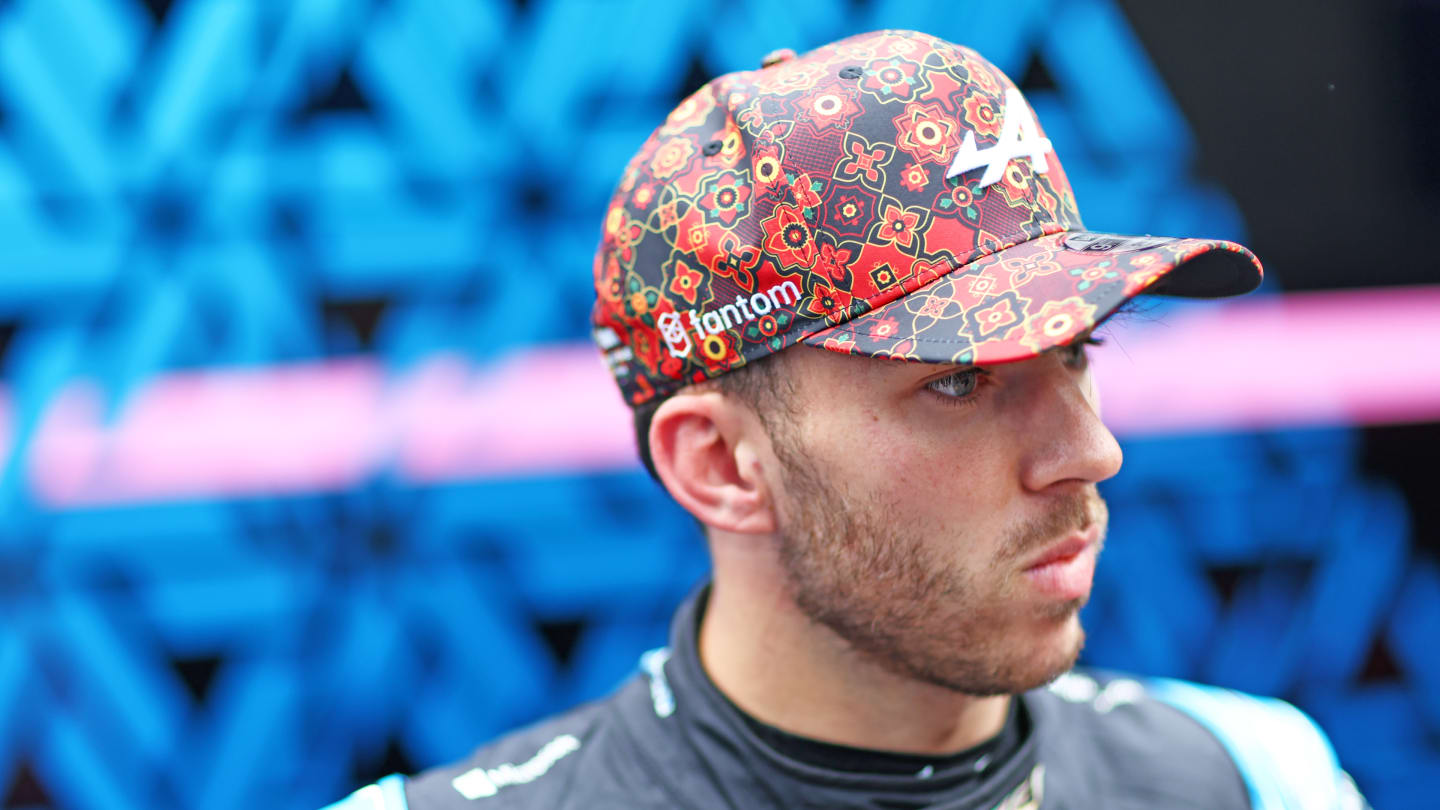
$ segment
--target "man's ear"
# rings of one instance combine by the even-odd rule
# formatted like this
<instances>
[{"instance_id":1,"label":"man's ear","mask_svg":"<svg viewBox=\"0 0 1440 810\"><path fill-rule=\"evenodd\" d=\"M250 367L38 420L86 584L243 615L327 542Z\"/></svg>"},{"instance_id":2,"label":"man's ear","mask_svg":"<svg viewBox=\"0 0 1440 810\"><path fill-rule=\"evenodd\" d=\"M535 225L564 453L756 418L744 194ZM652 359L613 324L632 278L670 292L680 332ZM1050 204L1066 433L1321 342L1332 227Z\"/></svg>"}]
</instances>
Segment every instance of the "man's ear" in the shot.
<instances>
[{"instance_id":1,"label":"man's ear","mask_svg":"<svg viewBox=\"0 0 1440 810\"><path fill-rule=\"evenodd\" d=\"M715 391L681 393L666 400L655 412L649 432L650 451L657 475L675 500L701 523L713 529L742 534L771 534L776 526L769 484L761 468L758 443L769 441L757 416L749 409Z\"/></svg>"}]
</instances>

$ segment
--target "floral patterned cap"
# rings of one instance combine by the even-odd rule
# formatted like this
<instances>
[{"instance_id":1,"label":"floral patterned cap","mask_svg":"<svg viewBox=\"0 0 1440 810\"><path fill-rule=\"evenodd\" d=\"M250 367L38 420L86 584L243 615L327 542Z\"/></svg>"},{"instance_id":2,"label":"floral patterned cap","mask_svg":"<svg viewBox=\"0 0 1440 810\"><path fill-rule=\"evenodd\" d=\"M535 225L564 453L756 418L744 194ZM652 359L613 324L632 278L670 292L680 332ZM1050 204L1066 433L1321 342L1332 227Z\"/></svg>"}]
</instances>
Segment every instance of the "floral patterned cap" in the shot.
<instances>
[{"instance_id":1,"label":"floral patterned cap","mask_svg":"<svg viewBox=\"0 0 1440 810\"><path fill-rule=\"evenodd\" d=\"M914 31L884 31L853 36L798 57L786 50L766 57L762 69L721 75L685 100L649 138L629 164L608 207L594 265L594 335L628 403L639 405L801 342L844 353L937 363L982 364L1021 360L1069 342L1141 292L1210 298L1247 292L1260 284L1261 264L1245 247L1227 241L1104 234L1084 230L1066 174L1028 104L1011 80L973 51Z\"/></svg>"}]
</instances>

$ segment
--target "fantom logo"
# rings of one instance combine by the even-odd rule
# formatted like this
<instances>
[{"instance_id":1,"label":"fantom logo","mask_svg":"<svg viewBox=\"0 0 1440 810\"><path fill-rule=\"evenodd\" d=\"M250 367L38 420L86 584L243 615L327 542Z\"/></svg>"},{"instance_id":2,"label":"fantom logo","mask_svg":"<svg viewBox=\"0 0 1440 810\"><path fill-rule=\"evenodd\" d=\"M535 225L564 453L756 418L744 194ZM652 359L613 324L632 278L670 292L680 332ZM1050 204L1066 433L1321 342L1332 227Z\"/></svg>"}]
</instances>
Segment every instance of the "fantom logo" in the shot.
<instances>
[{"instance_id":1,"label":"fantom logo","mask_svg":"<svg viewBox=\"0 0 1440 810\"><path fill-rule=\"evenodd\" d=\"M792 307L800 300L800 289L794 281L786 281L748 296L736 295L734 302L701 312L691 309L668 312L657 318L657 325L670 353L677 358L684 358L690 355L693 345L698 345L703 353L712 359L717 359L725 354L726 348L723 340L717 336L720 332L746 324L782 307ZM692 345L691 334L696 340Z\"/></svg>"}]
</instances>

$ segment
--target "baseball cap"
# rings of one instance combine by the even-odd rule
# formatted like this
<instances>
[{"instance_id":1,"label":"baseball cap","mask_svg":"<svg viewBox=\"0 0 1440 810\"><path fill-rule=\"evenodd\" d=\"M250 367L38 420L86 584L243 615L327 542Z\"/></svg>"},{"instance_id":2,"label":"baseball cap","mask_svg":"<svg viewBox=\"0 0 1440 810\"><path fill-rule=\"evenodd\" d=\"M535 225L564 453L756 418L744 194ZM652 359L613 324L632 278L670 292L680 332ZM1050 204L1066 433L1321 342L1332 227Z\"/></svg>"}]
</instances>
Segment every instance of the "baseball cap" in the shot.
<instances>
[{"instance_id":1,"label":"baseball cap","mask_svg":"<svg viewBox=\"0 0 1440 810\"><path fill-rule=\"evenodd\" d=\"M594 336L626 400L635 407L801 342L841 353L934 363L991 364L1023 360L1081 336L1139 293L1213 298L1247 292L1260 285L1261 264L1248 249L1227 240L1105 234L1084 229L1066 173L1022 92L1002 72L968 48L913 31L881 31L853 36L798 56L787 50L766 56L760 69L719 76L683 101L651 135L625 170L608 207L594 263Z\"/></svg>"}]
</instances>

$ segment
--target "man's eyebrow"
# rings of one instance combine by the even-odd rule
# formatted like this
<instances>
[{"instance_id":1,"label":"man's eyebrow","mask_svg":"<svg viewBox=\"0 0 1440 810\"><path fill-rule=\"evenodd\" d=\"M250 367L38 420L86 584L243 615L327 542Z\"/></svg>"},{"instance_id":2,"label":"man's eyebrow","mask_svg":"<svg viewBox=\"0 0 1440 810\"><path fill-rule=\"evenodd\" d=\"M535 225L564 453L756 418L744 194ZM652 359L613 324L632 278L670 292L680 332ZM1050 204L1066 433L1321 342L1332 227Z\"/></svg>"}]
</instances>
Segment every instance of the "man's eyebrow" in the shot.
<instances>
[{"instance_id":1,"label":"man's eyebrow","mask_svg":"<svg viewBox=\"0 0 1440 810\"><path fill-rule=\"evenodd\" d=\"M907 375L906 379L912 383L942 379L951 375L969 371L976 371L985 372L995 364L979 364L973 363L967 364L945 363L908 363L926 371L922 374Z\"/></svg>"}]
</instances>

